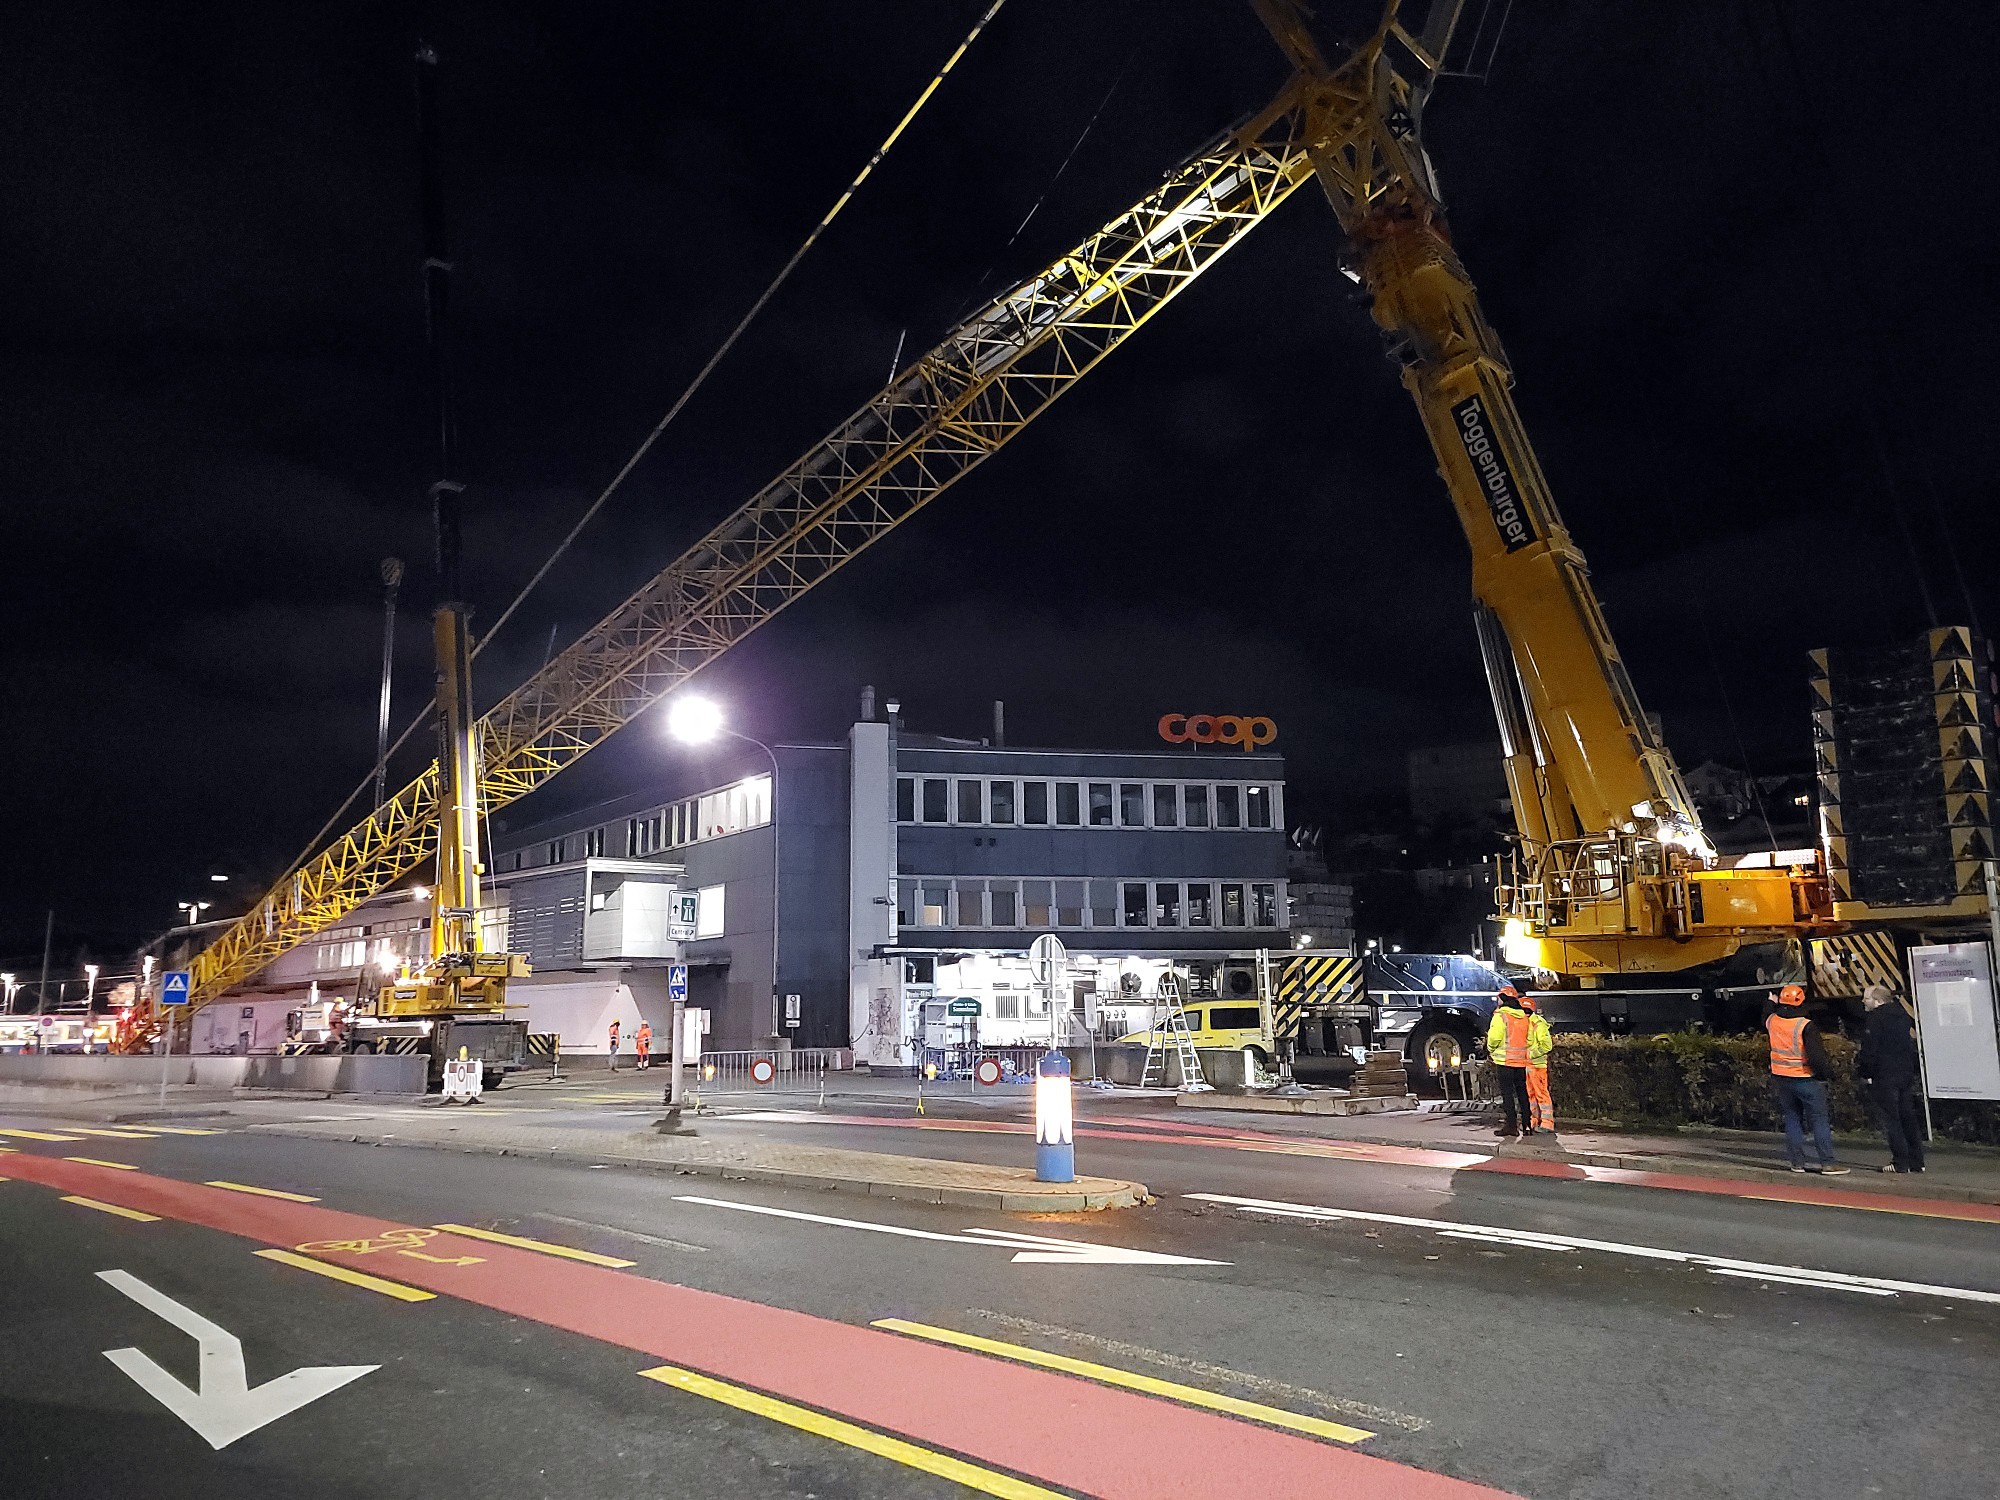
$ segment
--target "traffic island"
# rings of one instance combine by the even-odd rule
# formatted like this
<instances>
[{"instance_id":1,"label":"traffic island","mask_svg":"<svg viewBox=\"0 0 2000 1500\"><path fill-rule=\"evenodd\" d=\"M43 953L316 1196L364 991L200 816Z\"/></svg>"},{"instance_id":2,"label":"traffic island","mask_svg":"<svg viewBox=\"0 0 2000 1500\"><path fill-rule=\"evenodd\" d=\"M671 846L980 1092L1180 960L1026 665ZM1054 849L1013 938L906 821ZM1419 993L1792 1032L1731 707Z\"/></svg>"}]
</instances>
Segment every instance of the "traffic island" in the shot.
<instances>
[{"instance_id":1,"label":"traffic island","mask_svg":"<svg viewBox=\"0 0 2000 1500\"><path fill-rule=\"evenodd\" d=\"M1362 1096L1336 1090L1318 1090L1293 1093L1224 1094L1219 1092L1178 1093L1175 1104L1185 1108L1301 1115L1349 1116L1413 1110L1417 1107L1417 1099L1412 1095Z\"/></svg>"},{"instance_id":2,"label":"traffic island","mask_svg":"<svg viewBox=\"0 0 2000 1500\"><path fill-rule=\"evenodd\" d=\"M524 1127L509 1120L461 1114L440 1118L399 1113L394 1119L272 1123L249 1127L255 1133L375 1145L411 1147L616 1165L674 1173L746 1180L955 1206L1039 1213L1081 1212L1138 1206L1149 1198L1144 1184L1087 1176L1062 1184L1037 1182L1032 1169L781 1143L723 1142L707 1137L628 1130Z\"/></svg>"}]
</instances>

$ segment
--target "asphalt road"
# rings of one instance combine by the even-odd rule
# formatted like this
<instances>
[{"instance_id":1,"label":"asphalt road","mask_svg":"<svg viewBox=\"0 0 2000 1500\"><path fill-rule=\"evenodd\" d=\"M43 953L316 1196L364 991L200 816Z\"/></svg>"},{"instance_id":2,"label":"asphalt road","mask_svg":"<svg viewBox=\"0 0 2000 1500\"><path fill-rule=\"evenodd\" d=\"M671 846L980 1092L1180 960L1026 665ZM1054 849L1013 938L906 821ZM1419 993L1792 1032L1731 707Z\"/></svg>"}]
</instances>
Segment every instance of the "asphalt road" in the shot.
<instances>
[{"instance_id":1,"label":"asphalt road","mask_svg":"<svg viewBox=\"0 0 2000 1500\"><path fill-rule=\"evenodd\" d=\"M1368 1431L1360 1440L1284 1439L1410 1466L1356 1476L1413 1494L1428 1471L1531 1496L1991 1496L1995 1469L1992 1392L2000 1308L1962 1292L2000 1293L1995 1225L1151 1140L1084 1139L1087 1170L1140 1177L1163 1196L1148 1209L1052 1221L616 1168L300 1140L229 1128L216 1135L45 1142L9 1136L0 1185L0 1431L8 1495L519 1495L920 1496L975 1493L952 1480L717 1397L639 1377L666 1361L713 1374L765 1358L756 1390L788 1388L808 1412L869 1406L867 1426L964 1454L984 1421L1027 1432L1053 1454L1034 1471L1052 1493L1109 1493L1113 1481L1062 1450L1058 1406L1111 1449L1153 1420L1158 1401L1075 1381L1033 1391L994 1383L1021 1366L975 1354L938 1364L934 1340L859 1332L884 1317L1066 1356ZM381 1367L217 1450L147 1393L103 1352L136 1346L191 1388L198 1384L196 1341L99 1276L119 1269L240 1338L252 1387L300 1366ZM446 1295L410 1303L253 1254L335 1210L408 1226L463 1225L632 1262L613 1271L455 1237L388 1242L346 1264ZM1156 1437L1192 1496L1272 1493L1255 1466L1281 1458L1229 1446L1272 1430L1176 1404ZM711 1118L702 1129L978 1159L1019 1160L1019 1137L898 1125ZM221 1202L210 1223L129 1219L63 1199L77 1186L29 1179L30 1168L107 1185ZM1923 1284L1897 1293L1735 1274L1640 1252L1672 1251ZM1044 1259L1023 1234L1216 1263L1084 1263ZM1236 1197L1385 1216L1330 1220L1288 1217L1217 1200ZM182 1185L225 1180L319 1200L313 1205ZM66 1134L62 1121L9 1115L0 1125ZM1614 1248L1507 1238L1494 1231L1589 1238ZM227 1215L302 1215L245 1227ZM64 1159L133 1164L133 1174Z\"/></svg>"}]
</instances>

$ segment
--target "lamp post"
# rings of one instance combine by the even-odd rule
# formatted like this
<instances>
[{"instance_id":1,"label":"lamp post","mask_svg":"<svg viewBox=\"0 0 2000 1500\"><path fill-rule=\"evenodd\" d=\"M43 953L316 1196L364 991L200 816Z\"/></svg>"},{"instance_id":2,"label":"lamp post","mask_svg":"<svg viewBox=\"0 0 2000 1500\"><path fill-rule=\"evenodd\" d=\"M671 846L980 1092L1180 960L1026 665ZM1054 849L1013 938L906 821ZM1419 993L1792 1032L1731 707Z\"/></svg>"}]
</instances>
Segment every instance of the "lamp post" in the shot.
<instances>
[{"instance_id":1,"label":"lamp post","mask_svg":"<svg viewBox=\"0 0 2000 1500\"><path fill-rule=\"evenodd\" d=\"M687 694L673 700L668 709L667 724L669 735L685 744L696 745L710 743L719 737L728 737L759 748L771 765L771 800L769 812L772 840L771 1034L775 1040L780 1031L779 946L780 851L777 797L779 774L775 753L767 743L725 727L721 708L709 699ZM680 1010L675 1011L675 1037L680 1036ZM678 1085L680 1075L676 1064L674 1083Z\"/></svg>"}]
</instances>

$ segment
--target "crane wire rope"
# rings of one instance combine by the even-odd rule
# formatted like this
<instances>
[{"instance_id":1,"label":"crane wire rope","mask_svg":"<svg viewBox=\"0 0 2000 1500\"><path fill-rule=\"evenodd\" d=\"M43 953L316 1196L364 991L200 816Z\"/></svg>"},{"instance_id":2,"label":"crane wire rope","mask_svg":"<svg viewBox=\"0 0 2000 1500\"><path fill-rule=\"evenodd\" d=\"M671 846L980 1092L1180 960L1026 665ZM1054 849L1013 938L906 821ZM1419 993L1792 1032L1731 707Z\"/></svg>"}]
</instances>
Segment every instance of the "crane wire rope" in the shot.
<instances>
[{"instance_id":1,"label":"crane wire rope","mask_svg":"<svg viewBox=\"0 0 2000 1500\"><path fill-rule=\"evenodd\" d=\"M1006 0L992 0L871 156L713 353L489 629L472 645L471 658L476 659L560 560L572 544L629 477L737 343L917 117L968 50L1005 5ZM373 767L277 879L284 880L307 861L375 778ZM429 717L435 705L434 697L407 725L383 758L395 755Z\"/></svg>"}]
</instances>

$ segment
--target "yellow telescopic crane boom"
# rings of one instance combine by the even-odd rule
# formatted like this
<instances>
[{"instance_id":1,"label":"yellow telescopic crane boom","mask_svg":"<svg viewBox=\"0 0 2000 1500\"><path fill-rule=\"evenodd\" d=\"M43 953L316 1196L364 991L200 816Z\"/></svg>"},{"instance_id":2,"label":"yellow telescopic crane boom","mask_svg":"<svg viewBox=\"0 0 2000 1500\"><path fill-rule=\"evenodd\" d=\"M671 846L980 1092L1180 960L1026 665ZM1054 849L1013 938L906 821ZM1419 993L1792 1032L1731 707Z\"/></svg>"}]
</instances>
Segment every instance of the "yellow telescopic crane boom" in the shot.
<instances>
[{"instance_id":1,"label":"yellow telescopic crane boom","mask_svg":"<svg viewBox=\"0 0 2000 1500\"><path fill-rule=\"evenodd\" d=\"M484 717L476 727L480 801L489 813L535 790L890 530L994 452L1200 275L1312 174L1298 137L1298 99L1291 90L1174 170L1155 191L965 322L728 519ZM207 1003L422 864L438 846L436 764L290 876L193 961L194 1002Z\"/></svg>"},{"instance_id":2,"label":"yellow telescopic crane boom","mask_svg":"<svg viewBox=\"0 0 2000 1500\"><path fill-rule=\"evenodd\" d=\"M1501 892L1510 960L1575 976L1682 969L1725 956L1745 942L1794 937L1829 909L1818 869L1720 870L1676 763L1645 716L1598 604L1583 557L1563 522L1514 405L1512 371L1451 242L1433 170L1420 142L1422 110L1452 41L1465 0L1434 0L1422 24L1405 27L1392 0L1379 28L1337 67L1329 67L1292 0L1252 0L1258 13L1305 80L1305 140L1317 176L1347 236L1348 273L1360 282L1424 422L1472 554L1476 620L1521 842L1513 879Z\"/></svg>"}]
</instances>

